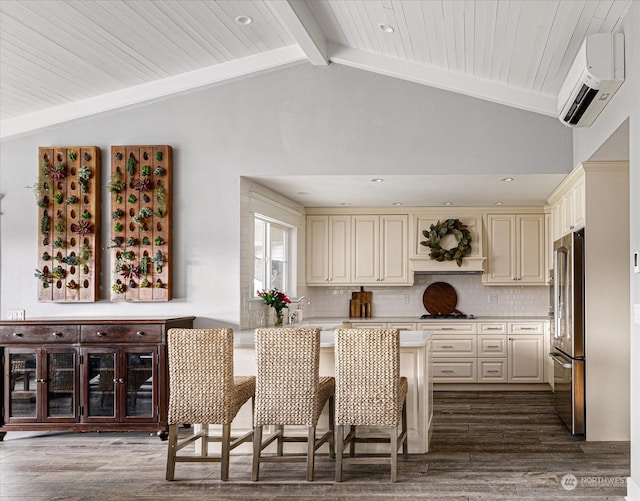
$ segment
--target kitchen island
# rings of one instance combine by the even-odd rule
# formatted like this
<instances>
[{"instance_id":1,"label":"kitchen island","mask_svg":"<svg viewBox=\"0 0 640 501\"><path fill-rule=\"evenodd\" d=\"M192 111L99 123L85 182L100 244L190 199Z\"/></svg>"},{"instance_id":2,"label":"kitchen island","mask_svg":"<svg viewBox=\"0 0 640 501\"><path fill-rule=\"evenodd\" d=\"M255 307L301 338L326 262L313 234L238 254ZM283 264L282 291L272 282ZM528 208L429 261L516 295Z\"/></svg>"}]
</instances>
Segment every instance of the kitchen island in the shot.
<instances>
[{"instance_id":1,"label":"kitchen island","mask_svg":"<svg viewBox=\"0 0 640 501\"><path fill-rule=\"evenodd\" d=\"M433 387L431 369L431 333L423 331L402 331L400 338L400 374L408 379L409 387L407 397L408 442L410 454L428 453L432 427L432 395ZM234 333L234 374L239 375L256 375L254 340L254 329ZM334 376L334 343L332 330L321 331L320 376ZM248 431L251 427L251 404L247 403L239 412L233 424L234 432ZM363 444L358 446L364 451L381 452L388 450L388 444ZM328 407L326 405L318 424L318 435L327 430L328 416ZM287 444L293 451L295 447L307 447L303 444ZM306 428L300 427L301 435L306 436ZM238 449L247 452L249 448L241 449L249 444L244 444Z\"/></svg>"}]
</instances>

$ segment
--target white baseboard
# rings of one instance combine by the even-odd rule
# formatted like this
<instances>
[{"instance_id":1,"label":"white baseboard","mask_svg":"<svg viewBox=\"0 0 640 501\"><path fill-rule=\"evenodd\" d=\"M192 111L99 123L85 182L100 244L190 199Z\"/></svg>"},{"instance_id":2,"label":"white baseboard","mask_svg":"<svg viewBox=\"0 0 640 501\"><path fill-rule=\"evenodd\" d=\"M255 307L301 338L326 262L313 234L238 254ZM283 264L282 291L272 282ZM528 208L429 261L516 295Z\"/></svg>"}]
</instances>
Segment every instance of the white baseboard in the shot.
<instances>
[{"instance_id":1,"label":"white baseboard","mask_svg":"<svg viewBox=\"0 0 640 501\"><path fill-rule=\"evenodd\" d=\"M640 501L640 484L634 481L633 477L627 477L627 495L625 499L628 501Z\"/></svg>"}]
</instances>

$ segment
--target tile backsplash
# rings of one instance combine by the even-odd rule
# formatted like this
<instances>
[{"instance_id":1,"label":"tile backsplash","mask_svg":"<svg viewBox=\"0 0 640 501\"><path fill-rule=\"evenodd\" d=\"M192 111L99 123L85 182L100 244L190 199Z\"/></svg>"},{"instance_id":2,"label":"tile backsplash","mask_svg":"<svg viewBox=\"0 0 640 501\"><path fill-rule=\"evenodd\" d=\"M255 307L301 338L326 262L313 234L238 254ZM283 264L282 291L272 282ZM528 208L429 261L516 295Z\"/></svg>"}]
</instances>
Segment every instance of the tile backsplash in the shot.
<instances>
[{"instance_id":1,"label":"tile backsplash","mask_svg":"<svg viewBox=\"0 0 640 501\"><path fill-rule=\"evenodd\" d=\"M546 316L548 312L548 286L492 287L483 285L479 274L461 275L416 275L414 287L364 287L368 291L373 291L372 315L377 317L396 316L418 317L427 312L423 305L423 294L427 286L434 282L446 282L453 286L456 291L458 299L456 308L463 313L478 316ZM304 294L311 299L311 304L303 307L305 317L348 317L351 292L360 289L356 287L338 287L334 288L314 287L307 287Z\"/></svg>"}]
</instances>

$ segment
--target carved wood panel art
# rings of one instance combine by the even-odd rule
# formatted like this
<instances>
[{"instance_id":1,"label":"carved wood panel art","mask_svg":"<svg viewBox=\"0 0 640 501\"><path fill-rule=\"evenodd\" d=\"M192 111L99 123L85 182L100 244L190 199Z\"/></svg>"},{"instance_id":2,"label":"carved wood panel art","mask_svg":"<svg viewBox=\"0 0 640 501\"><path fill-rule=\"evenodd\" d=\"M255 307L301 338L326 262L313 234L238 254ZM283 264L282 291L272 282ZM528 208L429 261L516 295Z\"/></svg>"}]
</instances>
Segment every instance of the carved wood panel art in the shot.
<instances>
[{"instance_id":1,"label":"carved wood panel art","mask_svg":"<svg viewBox=\"0 0 640 501\"><path fill-rule=\"evenodd\" d=\"M40 147L38 151L38 182L35 189L38 206L38 267L35 274L38 279L38 302L94 302L99 299L100 215L100 148L93 146L57 146L53 147Z\"/></svg>"},{"instance_id":2,"label":"carved wood panel art","mask_svg":"<svg viewBox=\"0 0 640 501\"><path fill-rule=\"evenodd\" d=\"M172 150L169 145L154 146L111 146L111 176L109 186L111 197L111 243L113 276L111 290L111 301L150 302L171 301L171 274L172 254L171 250L172 214L171 200L172 196Z\"/></svg>"}]
</instances>

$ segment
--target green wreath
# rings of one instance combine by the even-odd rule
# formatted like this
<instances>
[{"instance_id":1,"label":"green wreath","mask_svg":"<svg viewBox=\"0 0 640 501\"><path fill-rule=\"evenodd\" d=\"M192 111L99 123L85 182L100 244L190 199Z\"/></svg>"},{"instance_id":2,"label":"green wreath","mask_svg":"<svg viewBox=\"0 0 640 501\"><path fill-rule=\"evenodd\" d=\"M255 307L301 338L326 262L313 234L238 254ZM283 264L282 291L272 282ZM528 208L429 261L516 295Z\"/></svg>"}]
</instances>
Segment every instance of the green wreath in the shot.
<instances>
[{"instance_id":1,"label":"green wreath","mask_svg":"<svg viewBox=\"0 0 640 501\"><path fill-rule=\"evenodd\" d=\"M436 225L431 225L429 231L424 230L422 235L428 239L419 243L431 249L430 258L440 262L445 261L455 261L459 267L462 266L463 258L471 253L472 249L471 245L472 239L471 234L467 226L457 219L449 219L442 221L438 221ZM454 235L458 243L456 247L447 250L440 246L440 242L441 238L449 234Z\"/></svg>"}]
</instances>

